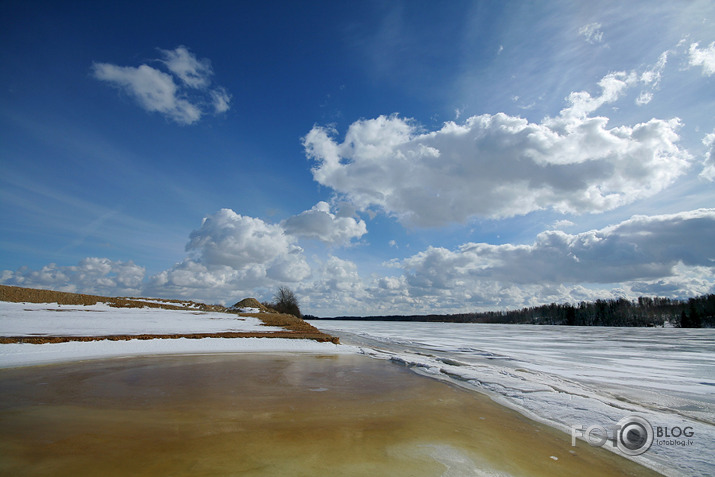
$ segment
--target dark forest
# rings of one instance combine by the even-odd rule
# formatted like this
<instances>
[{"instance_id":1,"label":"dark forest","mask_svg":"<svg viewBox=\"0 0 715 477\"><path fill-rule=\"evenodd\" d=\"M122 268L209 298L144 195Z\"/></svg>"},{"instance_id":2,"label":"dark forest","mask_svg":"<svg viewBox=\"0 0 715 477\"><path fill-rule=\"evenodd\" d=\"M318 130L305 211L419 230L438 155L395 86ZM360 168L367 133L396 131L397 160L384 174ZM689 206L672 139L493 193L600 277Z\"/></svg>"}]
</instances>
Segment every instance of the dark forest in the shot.
<instances>
[{"instance_id":1,"label":"dark forest","mask_svg":"<svg viewBox=\"0 0 715 477\"><path fill-rule=\"evenodd\" d=\"M343 316L331 318L321 318L309 315L303 316L307 320L332 319L347 320L380 321L450 322L461 323L488 323L587 326L656 327L668 323L673 326L686 328L715 327L715 294L710 294L683 300L655 297L640 297L636 300L630 301L623 298L573 304L552 304L515 310L450 314L366 316Z\"/></svg>"}]
</instances>

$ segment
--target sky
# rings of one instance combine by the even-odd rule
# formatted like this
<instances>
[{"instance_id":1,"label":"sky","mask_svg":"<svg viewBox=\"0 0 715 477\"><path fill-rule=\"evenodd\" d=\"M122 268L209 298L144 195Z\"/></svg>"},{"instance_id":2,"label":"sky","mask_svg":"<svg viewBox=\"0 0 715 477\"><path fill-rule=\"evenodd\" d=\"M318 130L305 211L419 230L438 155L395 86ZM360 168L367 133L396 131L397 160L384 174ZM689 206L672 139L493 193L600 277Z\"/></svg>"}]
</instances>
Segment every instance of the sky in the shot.
<instances>
[{"instance_id":1,"label":"sky","mask_svg":"<svg viewBox=\"0 0 715 477\"><path fill-rule=\"evenodd\" d=\"M148 296L230 304L249 296L269 301L281 285L293 289L304 313L321 316L471 312L622 297L659 296L682 298L715 292L715 4L710 1L538 1L530 2L450 1L82 2L3 1L0 6L0 284L116 296Z\"/></svg>"}]
</instances>

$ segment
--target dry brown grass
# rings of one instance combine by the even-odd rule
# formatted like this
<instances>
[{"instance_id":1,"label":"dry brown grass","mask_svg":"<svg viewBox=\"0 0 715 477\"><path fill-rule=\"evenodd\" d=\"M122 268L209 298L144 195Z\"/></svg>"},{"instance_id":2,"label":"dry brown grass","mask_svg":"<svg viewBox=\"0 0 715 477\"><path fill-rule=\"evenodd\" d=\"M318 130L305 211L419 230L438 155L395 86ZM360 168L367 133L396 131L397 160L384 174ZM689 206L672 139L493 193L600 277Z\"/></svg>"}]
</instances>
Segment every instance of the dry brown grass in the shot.
<instances>
[{"instance_id":1,"label":"dry brown grass","mask_svg":"<svg viewBox=\"0 0 715 477\"><path fill-rule=\"evenodd\" d=\"M82 336L67 337L63 336L23 337L0 337L0 343L53 343L73 341L123 340L136 339L164 339L187 338L193 339L210 338L241 338L252 337L310 339L322 342L338 343L339 339L321 332L316 328L295 316L277 313L259 304L261 306L245 305L266 311L262 313L248 314L241 313L241 316L249 316L258 318L267 326L283 327L287 330L283 332L249 333L216 333L177 335L120 335L92 337ZM220 305L209 305L189 301L171 300L160 300L167 303L148 302L141 298L127 297L109 297L0 285L0 301L38 303L56 303L66 305L80 305L89 306L101 302L113 307L127 307L138 308L147 307L174 310L193 310L219 312L229 312L227 308Z\"/></svg>"},{"instance_id":2,"label":"dry brown grass","mask_svg":"<svg viewBox=\"0 0 715 477\"><path fill-rule=\"evenodd\" d=\"M0 301L38 303L56 303L64 305L79 305L90 306L102 302L114 307L123 307L140 308L144 307L179 310L194 309L205 311L225 311L225 308L219 305L209 305L189 301L171 300L160 300L167 303L156 303L142 298L126 297L110 297L35 289L11 286L0 285Z\"/></svg>"},{"instance_id":3,"label":"dry brown grass","mask_svg":"<svg viewBox=\"0 0 715 477\"><path fill-rule=\"evenodd\" d=\"M275 310L261 303L255 298L246 298L234 304L232 308L254 308L260 310L260 312L269 313L276 313Z\"/></svg>"},{"instance_id":4,"label":"dry brown grass","mask_svg":"<svg viewBox=\"0 0 715 477\"><path fill-rule=\"evenodd\" d=\"M296 333L313 336L321 336L327 338L318 341L329 341L338 344L340 339L323 333L319 330L305 321L292 315L279 313L252 313L250 314L242 313L241 316L248 316L257 318L263 321L263 325L281 327Z\"/></svg>"}]
</instances>

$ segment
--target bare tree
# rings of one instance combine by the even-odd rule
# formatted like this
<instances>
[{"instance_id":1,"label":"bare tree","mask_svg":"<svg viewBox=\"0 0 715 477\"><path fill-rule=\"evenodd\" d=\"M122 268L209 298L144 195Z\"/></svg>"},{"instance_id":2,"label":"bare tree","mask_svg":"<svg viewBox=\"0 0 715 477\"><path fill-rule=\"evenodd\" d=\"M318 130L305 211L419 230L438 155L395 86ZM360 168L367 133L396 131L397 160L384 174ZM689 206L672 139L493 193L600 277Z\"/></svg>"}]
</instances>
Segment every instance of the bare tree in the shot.
<instances>
[{"instance_id":1,"label":"bare tree","mask_svg":"<svg viewBox=\"0 0 715 477\"><path fill-rule=\"evenodd\" d=\"M294 292L289 287L281 286L274 297L275 303L273 308L282 313L290 314L300 318L302 317L299 307L298 300Z\"/></svg>"}]
</instances>

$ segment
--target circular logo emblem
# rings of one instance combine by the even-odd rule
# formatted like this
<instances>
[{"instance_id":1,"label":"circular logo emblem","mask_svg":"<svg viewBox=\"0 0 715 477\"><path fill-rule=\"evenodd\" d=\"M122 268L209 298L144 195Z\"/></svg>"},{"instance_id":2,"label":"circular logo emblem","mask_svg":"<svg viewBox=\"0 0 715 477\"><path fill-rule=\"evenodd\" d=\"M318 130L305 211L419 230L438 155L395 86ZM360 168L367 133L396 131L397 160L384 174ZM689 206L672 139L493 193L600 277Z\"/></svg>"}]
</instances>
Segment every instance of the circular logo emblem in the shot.
<instances>
[{"instance_id":1,"label":"circular logo emblem","mask_svg":"<svg viewBox=\"0 0 715 477\"><path fill-rule=\"evenodd\" d=\"M652 445L654 434L652 427L648 421L638 416L629 416L619 420L618 425L620 426L616 436L617 447L624 453L630 456L635 456L640 455L647 451Z\"/></svg>"}]
</instances>

